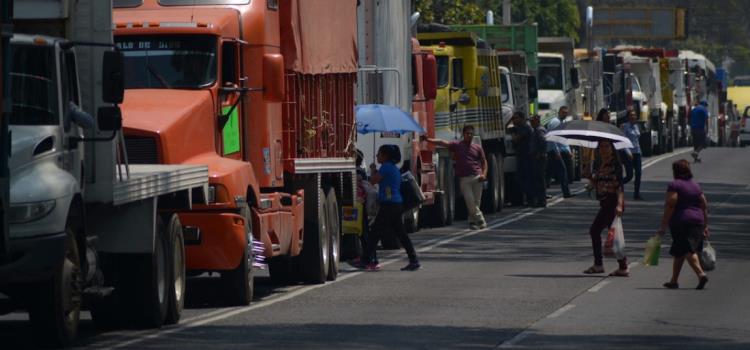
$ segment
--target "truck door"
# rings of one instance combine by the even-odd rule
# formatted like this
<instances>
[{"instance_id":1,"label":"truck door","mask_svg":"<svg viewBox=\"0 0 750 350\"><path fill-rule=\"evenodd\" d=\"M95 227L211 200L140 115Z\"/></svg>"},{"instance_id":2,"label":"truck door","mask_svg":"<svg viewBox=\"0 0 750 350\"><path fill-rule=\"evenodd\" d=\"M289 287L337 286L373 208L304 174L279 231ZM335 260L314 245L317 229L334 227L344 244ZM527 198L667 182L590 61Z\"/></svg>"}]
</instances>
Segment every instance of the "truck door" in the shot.
<instances>
[{"instance_id":1,"label":"truck door","mask_svg":"<svg viewBox=\"0 0 750 350\"><path fill-rule=\"evenodd\" d=\"M449 97L450 109L452 116L450 119L452 124L451 128L456 132L460 133L466 117L465 106L468 102L461 99L465 98L465 87L463 69L463 60L459 58L454 58L451 60L450 73L450 81Z\"/></svg>"},{"instance_id":2,"label":"truck door","mask_svg":"<svg viewBox=\"0 0 750 350\"><path fill-rule=\"evenodd\" d=\"M221 129L221 152L224 157L240 160L243 159L244 148L242 142L243 118L239 118L242 114L244 106L243 101L245 95L241 92L240 61L240 47L241 43L234 41L223 41L221 52L221 79L220 98L219 125Z\"/></svg>"}]
</instances>

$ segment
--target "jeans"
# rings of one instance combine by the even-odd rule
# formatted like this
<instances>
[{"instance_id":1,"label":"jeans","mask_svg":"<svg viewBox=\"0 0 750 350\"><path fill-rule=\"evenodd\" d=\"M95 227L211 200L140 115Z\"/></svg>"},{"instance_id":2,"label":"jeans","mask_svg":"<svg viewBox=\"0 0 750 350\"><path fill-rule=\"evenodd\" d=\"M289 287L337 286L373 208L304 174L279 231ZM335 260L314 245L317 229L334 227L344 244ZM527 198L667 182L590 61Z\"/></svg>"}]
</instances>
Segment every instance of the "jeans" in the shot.
<instances>
[{"instance_id":1,"label":"jeans","mask_svg":"<svg viewBox=\"0 0 750 350\"><path fill-rule=\"evenodd\" d=\"M459 181L460 187L466 206L468 214L468 220L470 224L482 225L486 223L480 208L483 186L482 182L480 182L477 175L472 175L470 176L460 177Z\"/></svg>"},{"instance_id":2,"label":"jeans","mask_svg":"<svg viewBox=\"0 0 750 350\"><path fill-rule=\"evenodd\" d=\"M392 230L406 251L410 262L417 262L417 257L415 249L410 239L406 233L403 223L403 207L401 203L382 202L377 214L371 231L368 236L363 261L367 263L372 263L377 262L376 249L378 243L386 230Z\"/></svg>"},{"instance_id":3,"label":"jeans","mask_svg":"<svg viewBox=\"0 0 750 350\"><path fill-rule=\"evenodd\" d=\"M532 201L534 205L546 205L546 178L547 158L546 154L539 154L534 161L533 178L533 201Z\"/></svg>"},{"instance_id":4,"label":"jeans","mask_svg":"<svg viewBox=\"0 0 750 350\"><path fill-rule=\"evenodd\" d=\"M605 229L609 228L614 220L616 215L616 209L618 202L617 195L610 195L600 200L600 208L593 222L590 227L589 233L591 238L594 257L594 265L603 266L602 243L601 232ZM619 268L622 269L627 269L627 258L618 260Z\"/></svg>"},{"instance_id":5,"label":"jeans","mask_svg":"<svg viewBox=\"0 0 750 350\"><path fill-rule=\"evenodd\" d=\"M625 162L626 177L622 180L624 185L634 178L635 179L634 186L634 197L640 196L640 191L642 168L642 158L641 154L632 154L632 161L627 157L624 158Z\"/></svg>"},{"instance_id":6,"label":"jeans","mask_svg":"<svg viewBox=\"0 0 750 350\"><path fill-rule=\"evenodd\" d=\"M526 155L524 156L517 156L517 169L516 174L518 182L521 188L521 191L526 198L527 204L531 204L534 196L533 183L533 177L534 161L531 156Z\"/></svg>"},{"instance_id":7,"label":"jeans","mask_svg":"<svg viewBox=\"0 0 750 350\"><path fill-rule=\"evenodd\" d=\"M566 153L560 153L560 159L558 159L556 153L552 152L548 152L548 160L550 167L551 173L556 179L560 183L562 192L565 197L571 196L570 195L568 176L568 172L565 160ZM567 154L567 157L570 157L570 154Z\"/></svg>"}]
</instances>

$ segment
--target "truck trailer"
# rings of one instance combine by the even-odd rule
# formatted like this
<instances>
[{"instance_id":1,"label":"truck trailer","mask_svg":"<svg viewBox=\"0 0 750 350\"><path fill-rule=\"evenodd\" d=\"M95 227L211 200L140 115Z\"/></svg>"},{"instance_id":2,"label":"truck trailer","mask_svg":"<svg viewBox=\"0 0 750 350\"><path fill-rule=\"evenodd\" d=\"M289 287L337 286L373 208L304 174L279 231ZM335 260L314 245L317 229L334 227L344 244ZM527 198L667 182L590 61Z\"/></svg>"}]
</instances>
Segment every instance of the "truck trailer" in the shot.
<instances>
[{"instance_id":1,"label":"truck trailer","mask_svg":"<svg viewBox=\"0 0 750 350\"><path fill-rule=\"evenodd\" d=\"M112 3L97 1L51 1L42 9L32 1L17 0L14 5L14 35L11 40L10 85L10 128L12 132L10 162L9 254L0 263L0 292L10 297L15 307L28 309L36 341L45 345L66 346L76 338L81 310L88 307L97 325L125 324L140 327L157 327L179 321L184 302L185 279L184 244L195 231L180 222L177 213L205 200L208 182L208 168L197 165L130 165L124 162L119 104L124 100L122 55L114 49L111 28ZM95 119L86 109L97 110Z\"/></svg>"},{"instance_id":2,"label":"truck trailer","mask_svg":"<svg viewBox=\"0 0 750 350\"><path fill-rule=\"evenodd\" d=\"M302 280L318 284L337 278L341 235L341 206L353 204L355 160L354 153L355 132L354 113L357 66L356 1L242 0L146 0L140 1L114 0L115 44L125 55L126 87L123 115L126 144L130 163L207 164L209 171L209 203L179 214L181 222L200 229L200 239L186 246L188 273L220 272L225 300L232 305L246 305L252 298L252 268L247 262L247 247L255 240L263 243L262 252L274 281Z\"/></svg>"}]
</instances>

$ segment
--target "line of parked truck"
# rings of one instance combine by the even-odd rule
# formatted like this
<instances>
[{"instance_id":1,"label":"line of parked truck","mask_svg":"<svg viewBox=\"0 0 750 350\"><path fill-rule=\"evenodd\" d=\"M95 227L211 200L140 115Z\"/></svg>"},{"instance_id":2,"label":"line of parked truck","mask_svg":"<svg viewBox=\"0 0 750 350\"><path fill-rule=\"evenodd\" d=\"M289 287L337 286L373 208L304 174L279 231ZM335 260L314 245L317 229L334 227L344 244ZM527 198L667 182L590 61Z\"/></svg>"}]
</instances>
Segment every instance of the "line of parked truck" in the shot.
<instances>
[{"instance_id":1,"label":"line of parked truck","mask_svg":"<svg viewBox=\"0 0 750 350\"><path fill-rule=\"evenodd\" d=\"M688 113L695 102L708 99L711 116L717 116L724 96L713 64L698 53L628 47L577 51L571 38L538 38L536 24L488 25L420 24L408 1L272 0L54 0L41 9L31 0L3 2L2 44L3 104L0 168L2 231L0 238L0 294L0 313L27 308L40 342L65 346L75 339L81 309L90 309L97 325L155 327L180 321L188 277L218 272L216 297L229 305L247 305L253 298L253 266L262 259L274 281L320 283L338 278L339 262L357 255L359 236L342 231L342 214L356 202L355 149L362 150L367 165L380 144L399 144L405 157L401 167L415 175L426 197L421 207L404 214L408 229L414 232L423 226L443 226L465 217L466 210L454 180L451 153L422 142L413 134L356 135L355 104L378 103L394 105L410 113L430 137L457 140L464 124L472 124L488 158L488 182L483 197L483 210L490 213L523 201L516 181L510 119L513 111L549 115L565 104L574 118L587 118L606 106L621 123L628 109L637 110L643 130L642 145L647 156L690 143ZM581 165L576 165L571 175L581 177Z\"/></svg>"}]
</instances>

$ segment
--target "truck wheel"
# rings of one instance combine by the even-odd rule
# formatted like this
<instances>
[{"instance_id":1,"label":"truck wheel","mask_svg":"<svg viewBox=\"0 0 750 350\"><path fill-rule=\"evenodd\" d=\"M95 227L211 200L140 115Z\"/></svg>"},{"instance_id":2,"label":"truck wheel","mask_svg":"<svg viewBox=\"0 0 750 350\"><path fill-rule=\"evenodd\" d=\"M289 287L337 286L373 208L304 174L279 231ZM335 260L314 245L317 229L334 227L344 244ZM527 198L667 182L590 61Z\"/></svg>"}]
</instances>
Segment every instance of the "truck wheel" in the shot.
<instances>
[{"instance_id":1,"label":"truck wheel","mask_svg":"<svg viewBox=\"0 0 750 350\"><path fill-rule=\"evenodd\" d=\"M157 217L157 227L153 254L141 255L134 257L130 271L123 271L122 277L126 279L118 289L128 288L121 296L127 300L127 311L133 315L133 323L136 327L149 328L158 328L162 326L166 318L169 300L168 290L171 279L171 273L170 269L171 263L170 255L172 243L169 239L162 220Z\"/></svg>"},{"instance_id":2,"label":"truck wheel","mask_svg":"<svg viewBox=\"0 0 750 350\"><path fill-rule=\"evenodd\" d=\"M186 284L185 257L185 248L183 232L181 223L177 214L172 214L167 229L168 239L172 242L170 254L171 258L169 269L170 275L168 290L168 307L165 324L178 324L184 307Z\"/></svg>"},{"instance_id":3,"label":"truck wheel","mask_svg":"<svg viewBox=\"0 0 750 350\"><path fill-rule=\"evenodd\" d=\"M340 208L338 204L336 194L333 188L329 188L326 198L328 213L329 224L328 224L330 240L329 247L329 267L327 279L330 281L336 280L338 274L339 268L341 241L340 243L341 233Z\"/></svg>"},{"instance_id":4,"label":"truck wheel","mask_svg":"<svg viewBox=\"0 0 750 350\"><path fill-rule=\"evenodd\" d=\"M445 193L444 192L440 193L435 193L435 197L433 205L425 208L429 222L432 227L441 227L446 226L447 220L448 210L448 204L445 198Z\"/></svg>"},{"instance_id":5,"label":"truck wheel","mask_svg":"<svg viewBox=\"0 0 750 350\"><path fill-rule=\"evenodd\" d=\"M482 197L481 208L484 213L494 213L498 211L499 205L497 204L501 202L501 185L500 179L497 159L495 154L490 153L487 157L488 169L487 188L482 193Z\"/></svg>"},{"instance_id":6,"label":"truck wheel","mask_svg":"<svg viewBox=\"0 0 750 350\"><path fill-rule=\"evenodd\" d=\"M433 226L440 227L446 226L452 224L452 210L451 206L453 202L451 195L452 186L448 186L450 177L450 167L451 165L448 159L440 158L439 163L437 183L438 189L443 192L437 193L433 207L434 207L433 213L434 215L431 221Z\"/></svg>"},{"instance_id":7,"label":"truck wheel","mask_svg":"<svg viewBox=\"0 0 750 350\"><path fill-rule=\"evenodd\" d=\"M416 209L411 210L404 213L403 216L405 231L408 233L414 233L419 231L419 227L420 209L416 207Z\"/></svg>"},{"instance_id":8,"label":"truck wheel","mask_svg":"<svg viewBox=\"0 0 750 350\"><path fill-rule=\"evenodd\" d=\"M460 189L460 182L458 178L454 176L450 176L454 184L453 188L454 198L454 207L453 216L454 220L467 220L468 214L464 199Z\"/></svg>"},{"instance_id":9,"label":"truck wheel","mask_svg":"<svg viewBox=\"0 0 750 350\"><path fill-rule=\"evenodd\" d=\"M227 271L221 272L221 279L227 294L225 300L228 306L244 306L249 304L253 297L253 272L251 259L253 258L252 251L253 243L251 215L249 207L245 204L239 212L244 217L245 225L246 245L244 248L243 254L239 264L235 269Z\"/></svg>"},{"instance_id":10,"label":"truck wheel","mask_svg":"<svg viewBox=\"0 0 750 350\"><path fill-rule=\"evenodd\" d=\"M299 259L301 264L300 269L302 273L303 280L308 283L322 284L326 281L329 268L330 259L329 246L330 241L328 224L329 222L326 197L322 189L319 188L317 194L316 208L318 215L314 218L306 218L303 248Z\"/></svg>"},{"instance_id":11,"label":"truck wheel","mask_svg":"<svg viewBox=\"0 0 750 350\"><path fill-rule=\"evenodd\" d=\"M29 301L29 311L31 323L35 333L40 333L34 338L45 346L63 347L72 343L77 336L82 298L82 281L80 257L74 231L69 224L66 229L64 260L57 268L52 279L40 286L38 293L32 293L36 297Z\"/></svg>"}]
</instances>

